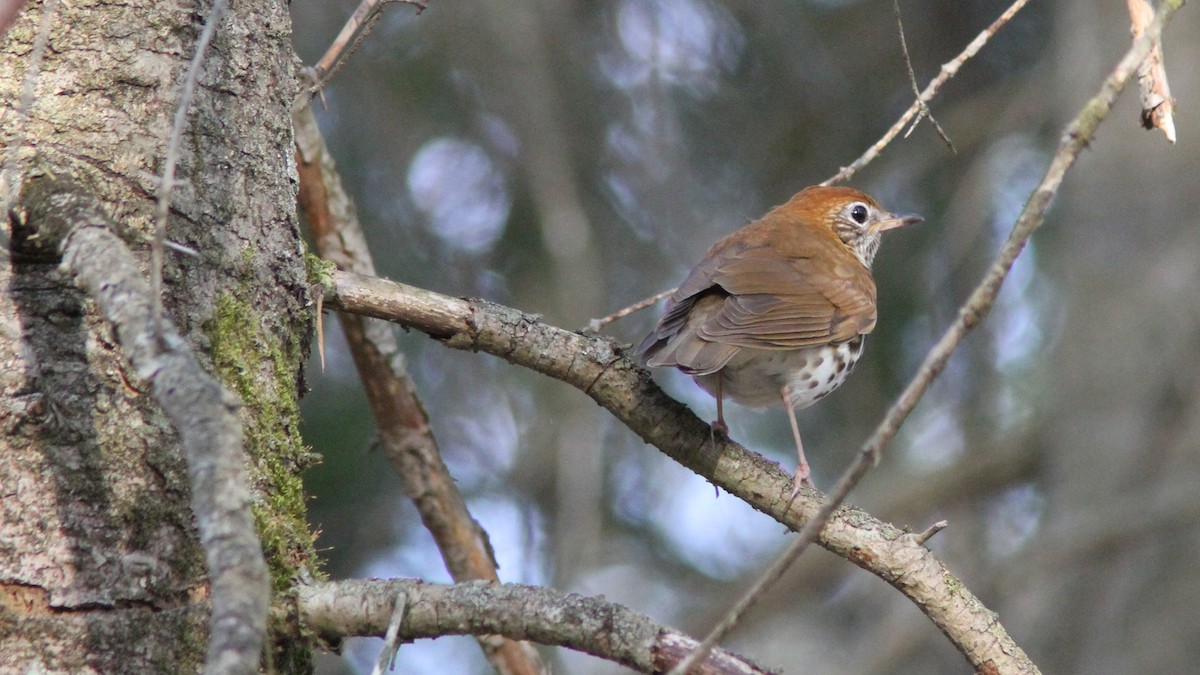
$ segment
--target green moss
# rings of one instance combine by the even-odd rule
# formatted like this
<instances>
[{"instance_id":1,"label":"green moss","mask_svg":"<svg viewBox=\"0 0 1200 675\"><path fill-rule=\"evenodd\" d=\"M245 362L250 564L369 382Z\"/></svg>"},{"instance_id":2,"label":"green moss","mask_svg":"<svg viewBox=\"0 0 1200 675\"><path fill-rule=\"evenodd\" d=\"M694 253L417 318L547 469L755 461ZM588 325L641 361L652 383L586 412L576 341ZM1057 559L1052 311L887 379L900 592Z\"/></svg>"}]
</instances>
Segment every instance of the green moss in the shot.
<instances>
[{"instance_id":1,"label":"green moss","mask_svg":"<svg viewBox=\"0 0 1200 675\"><path fill-rule=\"evenodd\" d=\"M323 289L328 289L332 287L332 273L337 269L334 263L311 253L305 253L306 275L308 282Z\"/></svg>"},{"instance_id":2,"label":"green moss","mask_svg":"<svg viewBox=\"0 0 1200 675\"><path fill-rule=\"evenodd\" d=\"M318 458L304 446L299 434L298 377L302 354L302 336L294 335L284 343L260 327L265 323L250 304L234 292L219 297L215 318L204 328L211 341L213 361L220 379L240 397L244 405L241 411L251 486L256 500L252 508L276 593L287 590L296 576L317 575L313 534L307 526L305 500L300 472Z\"/></svg>"},{"instance_id":3,"label":"green moss","mask_svg":"<svg viewBox=\"0 0 1200 675\"><path fill-rule=\"evenodd\" d=\"M253 271L258 263L259 250L252 246L246 245L241 250L239 254L239 259L236 268L249 279L253 278Z\"/></svg>"}]
</instances>

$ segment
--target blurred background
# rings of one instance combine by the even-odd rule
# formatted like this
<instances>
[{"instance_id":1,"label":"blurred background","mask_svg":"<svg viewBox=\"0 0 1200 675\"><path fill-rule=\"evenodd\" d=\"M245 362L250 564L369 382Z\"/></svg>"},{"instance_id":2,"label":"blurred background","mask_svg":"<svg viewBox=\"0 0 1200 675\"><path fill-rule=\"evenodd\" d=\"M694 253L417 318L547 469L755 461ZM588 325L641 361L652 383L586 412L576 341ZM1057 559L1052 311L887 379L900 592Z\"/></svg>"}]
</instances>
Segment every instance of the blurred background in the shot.
<instances>
[{"instance_id":1,"label":"blurred background","mask_svg":"<svg viewBox=\"0 0 1200 675\"><path fill-rule=\"evenodd\" d=\"M384 276L456 296L478 296L540 314L551 324L572 328L677 284L713 241L851 162L883 133L912 101L889 1L718 2L714 0L432 0L423 15L395 5L326 92L318 116ZM851 501L895 525L922 529L943 518L951 525L930 543L1046 673L1187 672L1200 658L1200 142L1200 28L1195 7L1186 6L1166 30L1166 63L1177 105L1178 146L1139 128L1136 84L1129 89L1064 184L1045 226L1020 258L992 314L967 340ZM657 453L575 389L488 356L451 351L419 334L401 334L410 366L447 463L497 551L501 578L605 597L696 635L704 632L787 540L781 527ZM891 210L922 213L925 224L888 235L875 265L881 318L855 374L835 395L799 415L817 486L828 489L980 277L1044 169L1064 127L1130 44L1124 1L1045 0L1030 3L943 91L931 107L958 150L953 154L925 123L852 180ZM767 666L808 673L964 673L968 665L917 608L875 577L821 550L803 558L726 644ZM305 435L325 461L306 475L313 519L332 576L402 576L447 581L443 564L373 440L373 422L335 322L329 321L325 370L310 365ZM901 5L914 68L921 87L1010 3L991 0L905 0ZM488 673L472 639L450 638L402 647L397 673ZM292 0L298 51L307 64L316 62L357 2ZM790 468L794 453L785 414L730 406L731 436ZM357 640L320 663L323 673L367 672L381 641ZM565 649L543 651L556 673L614 673L623 669ZM662 371L658 381L706 420L716 405L685 377ZM636 344L661 310L656 307L605 328L617 340Z\"/></svg>"}]
</instances>

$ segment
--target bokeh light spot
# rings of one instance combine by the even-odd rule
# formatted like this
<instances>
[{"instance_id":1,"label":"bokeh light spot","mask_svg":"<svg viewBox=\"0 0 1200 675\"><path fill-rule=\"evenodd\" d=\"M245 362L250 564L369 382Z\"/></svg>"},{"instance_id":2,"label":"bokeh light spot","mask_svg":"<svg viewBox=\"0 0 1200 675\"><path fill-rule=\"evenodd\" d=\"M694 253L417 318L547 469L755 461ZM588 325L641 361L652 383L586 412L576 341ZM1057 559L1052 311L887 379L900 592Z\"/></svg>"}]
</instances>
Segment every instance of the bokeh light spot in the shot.
<instances>
[{"instance_id":1,"label":"bokeh light spot","mask_svg":"<svg viewBox=\"0 0 1200 675\"><path fill-rule=\"evenodd\" d=\"M407 176L408 188L414 203L427 218L426 227L447 246L465 253L476 254L490 250L502 234L510 211L511 199L504 177L482 147L470 141L440 136L424 144L412 159Z\"/></svg>"}]
</instances>

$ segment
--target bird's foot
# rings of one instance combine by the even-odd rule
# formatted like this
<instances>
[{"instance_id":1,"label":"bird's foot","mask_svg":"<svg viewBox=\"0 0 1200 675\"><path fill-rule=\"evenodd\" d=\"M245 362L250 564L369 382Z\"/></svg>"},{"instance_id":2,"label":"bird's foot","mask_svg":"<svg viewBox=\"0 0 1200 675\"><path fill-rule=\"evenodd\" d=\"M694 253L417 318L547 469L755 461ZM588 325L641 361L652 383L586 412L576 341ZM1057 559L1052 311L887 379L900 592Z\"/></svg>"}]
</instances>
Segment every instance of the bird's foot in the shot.
<instances>
[{"instance_id":1,"label":"bird's foot","mask_svg":"<svg viewBox=\"0 0 1200 675\"><path fill-rule=\"evenodd\" d=\"M809 465L806 461L802 461L798 466L795 473L791 498L794 500L799 493L802 485L806 485L811 488L816 488L811 478L811 473Z\"/></svg>"},{"instance_id":2,"label":"bird's foot","mask_svg":"<svg viewBox=\"0 0 1200 675\"><path fill-rule=\"evenodd\" d=\"M728 425L721 419L719 418L710 423L710 433L714 436L718 434L728 439Z\"/></svg>"},{"instance_id":3,"label":"bird's foot","mask_svg":"<svg viewBox=\"0 0 1200 675\"><path fill-rule=\"evenodd\" d=\"M710 441L714 450L717 448L717 438L718 434L722 439L728 439L728 427L722 419L718 418L719 419L710 423Z\"/></svg>"}]
</instances>

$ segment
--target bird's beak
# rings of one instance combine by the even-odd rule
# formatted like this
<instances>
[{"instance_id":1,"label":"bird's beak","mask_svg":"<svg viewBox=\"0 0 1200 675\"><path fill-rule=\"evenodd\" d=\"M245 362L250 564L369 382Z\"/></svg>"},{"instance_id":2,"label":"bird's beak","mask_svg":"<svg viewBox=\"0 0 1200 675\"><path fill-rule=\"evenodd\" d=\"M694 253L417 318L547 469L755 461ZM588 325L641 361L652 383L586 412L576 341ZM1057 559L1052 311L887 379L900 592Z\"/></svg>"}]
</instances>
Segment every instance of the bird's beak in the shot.
<instances>
[{"instance_id":1,"label":"bird's beak","mask_svg":"<svg viewBox=\"0 0 1200 675\"><path fill-rule=\"evenodd\" d=\"M888 218L878 221L869 227L868 231L873 233L886 231L909 225L913 225L923 221L923 217L915 214L907 214L901 215L891 214Z\"/></svg>"}]
</instances>

